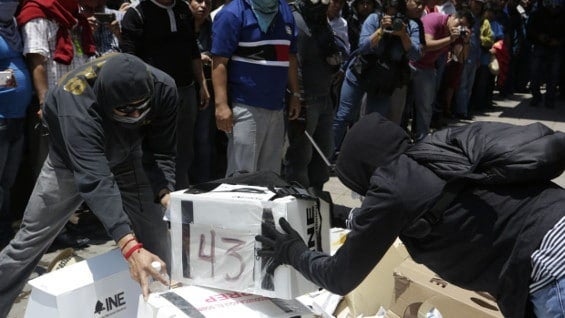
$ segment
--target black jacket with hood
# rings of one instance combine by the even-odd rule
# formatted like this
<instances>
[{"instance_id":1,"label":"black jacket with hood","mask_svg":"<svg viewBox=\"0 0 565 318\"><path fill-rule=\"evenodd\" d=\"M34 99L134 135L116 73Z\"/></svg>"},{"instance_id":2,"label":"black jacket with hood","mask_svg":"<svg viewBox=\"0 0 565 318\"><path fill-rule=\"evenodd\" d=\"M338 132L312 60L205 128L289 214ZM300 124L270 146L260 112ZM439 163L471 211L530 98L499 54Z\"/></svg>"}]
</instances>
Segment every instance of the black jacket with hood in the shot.
<instances>
[{"instance_id":1,"label":"black jacket with hood","mask_svg":"<svg viewBox=\"0 0 565 318\"><path fill-rule=\"evenodd\" d=\"M122 199L112 171L132 161L141 159L155 195L162 189L174 190L174 180L176 144L175 125L176 117L177 93L175 83L171 77L163 72L142 62L139 58L128 54L110 54L79 67L63 76L56 87L48 92L43 111L44 119L49 129L51 142L49 155L55 167L65 167L73 172L78 191L89 207L99 218L112 237L116 241L131 231L130 223L122 207ZM150 97L150 109L143 121L136 124L120 123L111 118L113 108Z\"/></svg>"},{"instance_id":2,"label":"black jacket with hood","mask_svg":"<svg viewBox=\"0 0 565 318\"><path fill-rule=\"evenodd\" d=\"M398 235L414 260L427 266L447 281L467 289L490 292L496 299L505 317L522 317L534 314L527 307L531 268L530 256L538 247L543 237L565 214L565 191L550 181L562 172L565 164L565 134L553 131L539 123L523 127L497 123L478 123L437 132L418 144L410 146L408 137L401 128L375 113L361 119L347 135L336 168L337 175L344 184L356 192L365 196L362 206L352 219L351 230L343 246L332 257L318 252L304 252L294 266L306 277L332 292L346 294L358 285L379 261ZM424 238L418 239L404 235L402 231L424 212L429 210L441 195L446 182L454 177L471 179L446 209L441 219Z\"/></svg>"}]
</instances>

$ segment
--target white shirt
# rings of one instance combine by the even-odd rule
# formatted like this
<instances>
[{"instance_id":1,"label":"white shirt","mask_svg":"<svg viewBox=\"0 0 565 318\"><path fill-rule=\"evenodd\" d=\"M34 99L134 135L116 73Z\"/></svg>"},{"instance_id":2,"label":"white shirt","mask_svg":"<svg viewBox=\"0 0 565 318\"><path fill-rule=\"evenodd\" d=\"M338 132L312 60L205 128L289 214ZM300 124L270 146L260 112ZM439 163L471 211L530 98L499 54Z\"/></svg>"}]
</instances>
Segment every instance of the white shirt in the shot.
<instances>
[{"instance_id":1,"label":"white shirt","mask_svg":"<svg viewBox=\"0 0 565 318\"><path fill-rule=\"evenodd\" d=\"M328 19L328 21L337 38L341 41L343 45L345 45L348 55L350 52L350 44L348 36L348 27L347 22L343 17L339 16L331 20Z\"/></svg>"},{"instance_id":2,"label":"white shirt","mask_svg":"<svg viewBox=\"0 0 565 318\"><path fill-rule=\"evenodd\" d=\"M87 62L88 58L86 55L80 54L75 45L75 41L73 41L74 56L70 65L64 65L53 60L54 54L56 50L56 35L59 28L56 22L43 18L38 18L28 21L22 28L22 35L24 46L23 52L25 56L30 53L34 53L42 55L45 59L45 64L48 84L48 88L54 87L59 79L66 73L77 67L82 65ZM73 37L75 32L71 31Z\"/></svg>"}]
</instances>

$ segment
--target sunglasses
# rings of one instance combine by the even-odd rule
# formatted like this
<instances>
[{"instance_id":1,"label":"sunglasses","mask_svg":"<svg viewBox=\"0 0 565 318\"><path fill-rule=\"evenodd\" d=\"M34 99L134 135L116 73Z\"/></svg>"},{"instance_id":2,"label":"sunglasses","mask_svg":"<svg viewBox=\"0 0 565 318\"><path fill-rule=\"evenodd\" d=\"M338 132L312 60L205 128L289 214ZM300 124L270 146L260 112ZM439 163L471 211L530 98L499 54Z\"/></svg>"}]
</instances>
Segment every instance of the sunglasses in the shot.
<instances>
[{"instance_id":1,"label":"sunglasses","mask_svg":"<svg viewBox=\"0 0 565 318\"><path fill-rule=\"evenodd\" d=\"M137 111L141 112L149 107L150 98L147 98L147 99L131 104L120 106L115 108L116 111L127 114L130 114L136 111Z\"/></svg>"}]
</instances>

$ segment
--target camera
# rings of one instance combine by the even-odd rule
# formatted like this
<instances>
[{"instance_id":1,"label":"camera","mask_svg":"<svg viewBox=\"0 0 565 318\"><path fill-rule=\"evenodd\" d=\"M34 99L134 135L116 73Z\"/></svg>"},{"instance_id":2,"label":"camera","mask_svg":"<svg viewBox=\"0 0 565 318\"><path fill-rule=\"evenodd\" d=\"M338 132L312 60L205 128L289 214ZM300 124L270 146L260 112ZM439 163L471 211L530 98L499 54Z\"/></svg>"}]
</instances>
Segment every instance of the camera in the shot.
<instances>
[{"instance_id":1,"label":"camera","mask_svg":"<svg viewBox=\"0 0 565 318\"><path fill-rule=\"evenodd\" d=\"M394 32L402 30L404 22L406 19L406 17L401 13L398 12L392 16L391 21L392 19L392 23L391 27L389 27L385 28L385 31L388 32Z\"/></svg>"},{"instance_id":2,"label":"camera","mask_svg":"<svg viewBox=\"0 0 565 318\"><path fill-rule=\"evenodd\" d=\"M466 27L462 26L459 26L458 28L459 32L459 36L462 37L466 37L468 35L469 31Z\"/></svg>"}]
</instances>

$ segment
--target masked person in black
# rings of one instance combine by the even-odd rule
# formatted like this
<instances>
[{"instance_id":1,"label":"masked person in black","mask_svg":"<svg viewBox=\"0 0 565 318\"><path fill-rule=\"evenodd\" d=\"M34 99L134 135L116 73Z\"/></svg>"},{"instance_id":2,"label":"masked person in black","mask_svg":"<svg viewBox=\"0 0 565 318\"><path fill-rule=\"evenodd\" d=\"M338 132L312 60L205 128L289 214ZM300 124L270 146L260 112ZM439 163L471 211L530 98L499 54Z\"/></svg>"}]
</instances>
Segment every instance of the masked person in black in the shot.
<instances>
[{"instance_id":1,"label":"masked person in black","mask_svg":"<svg viewBox=\"0 0 565 318\"><path fill-rule=\"evenodd\" d=\"M314 4L309 0L299 0L294 5L293 14L298 31L297 44L298 79L299 81L302 116L295 120L290 120L287 127L287 133L289 144L285 155L284 168L286 180L300 183L304 187L322 191L323 186L329 179L329 168L324 160L332 154L333 144L331 131L334 111L331 96L332 81L340 66L343 61L334 35L327 18L328 2L323 0ZM318 154L310 142L306 134L310 135L322 153L322 157Z\"/></svg>"},{"instance_id":2,"label":"masked person in black","mask_svg":"<svg viewBox=\"0 0 565 318\"><path fill-rule=\"evenodd\" d=\"M167 283L150 265L152 261L169 262L170 244L161 206L168 206L169 191L174 190L175 130L177 95L174 80L163 72L142 62L139 58L126 54L110 54L77 68L63 76L58 85L49 91L43 108L44 120L50 132L50 150L25 211L21 227L16 236L0 254L0 317L6 317L11 306L44 253L70 216L84 200L101 221L112 238L117 242L129 264L131 276L141 284L144 296L148 294L148 277L152 276L162 282Z\"/></svg>"},{"instance_id":3,"label":"masked person in black","mask_svg":"<svg viewBox=\"0 0 565 318\"><path fill-rule=\"evenodd\" d=\"M447 281L466 289L487 292L494 296L505 318L532 316L532 309L538 317L556 317L562 315L563 298L565 287L565 190L550 181L565 170L565 134L553 131L540 123L524 126L483 122L439 131L412 146L405 132L398 126L376 114L371 114L360 120L346 137L336 167L336 174L345 185L365 197L361 207L349 216L350 231L343 246L332 256L316 251L310 251L285 219L278 220L284 234L269 225L263 225L263 234L255 238L264 244L258 255L272 258L271 273L280 264L290 264L308 279L332 292L343 295L354 289L378 263L398 235L414 260L427 266Z\"/></svg>"}]
</instances>

